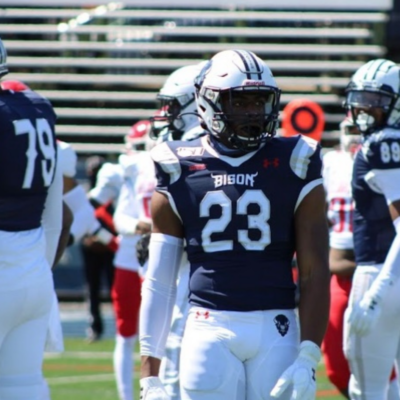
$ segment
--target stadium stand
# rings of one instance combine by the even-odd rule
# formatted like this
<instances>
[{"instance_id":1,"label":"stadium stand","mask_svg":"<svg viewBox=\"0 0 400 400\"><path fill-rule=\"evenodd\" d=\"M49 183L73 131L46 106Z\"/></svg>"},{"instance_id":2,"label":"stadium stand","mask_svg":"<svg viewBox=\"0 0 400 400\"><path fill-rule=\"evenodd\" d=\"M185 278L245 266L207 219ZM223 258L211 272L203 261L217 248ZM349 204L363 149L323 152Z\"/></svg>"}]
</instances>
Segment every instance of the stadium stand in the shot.
<instances>
[{"instance_id":1,"label":"stadium stand","mask_svg":"<svg viewBox=\"0 0 400 400\"><path fill-rule=\"evenodd\" d=\"M123 147L123 137L132 124L153 114L157 108L156 94L167 76L176 68L200 61L223 49L242 48L254 51L268 62L283 92L282 108L292 99L306 97L320 104L326 115L326 126L323 141L324 146L330 146L336 142L338 126L343 117L342 101L344 88L351 74L368 59L385 56L385 30L390 10L342 10L338 9L272 10L248 0L245 7L225 7L204 9L206 2L192 1L174 8L172 3L167 9L155 1L140 2L108 3L101 5L100 1L89 2L92 6L78 6L78 0L61 3L56 1L42 0L27 8L28 1L4 0L0 7L0 34L9 52L10 78L21 80L51 100L59 117L57 131L60 138L72 143L79 153L116 153Z\"/></svg>"}]
</instances>

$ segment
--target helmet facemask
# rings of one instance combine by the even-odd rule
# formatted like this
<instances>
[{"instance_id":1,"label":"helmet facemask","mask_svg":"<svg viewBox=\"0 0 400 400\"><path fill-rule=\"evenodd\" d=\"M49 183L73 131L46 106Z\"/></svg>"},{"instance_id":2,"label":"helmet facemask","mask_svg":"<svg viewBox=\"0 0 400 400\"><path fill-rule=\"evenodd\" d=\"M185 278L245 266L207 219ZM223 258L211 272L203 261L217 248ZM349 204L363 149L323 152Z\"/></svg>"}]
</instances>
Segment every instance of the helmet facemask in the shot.
<instances>
[{"instance_id":1,"label":"helmet facemask","mask_svg":"<svg viewBox=\"0 0 400 400\"><path fill-rule=\"evenodd\" d=\"M397 97L393 92L384 92L382 90L372 90L368 89L362 90L354 90L348 89L348 91L345 105L349 110L355 124L363 135L367 135L373 132L383 128L387 125L388 116L390 115Z\"/></svg>"},{"instance_id":2,"label":"helmet facemask","mask_svg":"<svg viewBox=\"0 0 400 400\"><path fill-rule=\"evenodd\" d=\"M211 125L212 132L218 140L228 142L233 148L248 152L256 150L263 143L269 140L275 135L276 131L279 108L280 91L275 87L263 86L249 86L251 85L231 88L226 90L214 90L210 89L200 90L200 96L204 96L214 110L214 114Z\"/></svg>"},{"instance_id":3,"label":"helmet facemask","mask_svg":"<svg viewBox=\"0 0 400 400\"><path fill-rule=\"evenodd\" d=\"M270 70L266 63L253 53L245 50L227 50L218 53L204 65L196 80L197 92L196 96L198 111L202 120L202 124L216 140L231 149L235 149L244 152L254 151L275 135L279 112L280 91Z\"/></svg>"},{"instance_id":4,"label":"helmet facemask","mask_svg":"<svg viewBox=\"0 0 400 400\"><path fill-rule=\"evenodd\" d=\"M193 115L195 112L195 95L184 94L175 96L168 96L160 93L157 97L160 103L161 109L165 111L159 116L153 119L164 126L163 131L169 137L165 140L180 140L182 136L190 126L191 119L193 119Z\"/></svg>"},{"instance_id":5,"label":"helmet facemask","mask_svg":"<svg viewBox=\"0 0 400 400\"><path fill-rule=\"evenodd\" d=\"M396 64L389 60L383 59L377 59L369 62L360 67L352 77L350 82L346 89L346 99L344 106L349 110L354 122L358 127L362 135L368 135L386 127L399 128L400 124L399 96L400 88L400 69Z\"/></svg>"}]
</instances>

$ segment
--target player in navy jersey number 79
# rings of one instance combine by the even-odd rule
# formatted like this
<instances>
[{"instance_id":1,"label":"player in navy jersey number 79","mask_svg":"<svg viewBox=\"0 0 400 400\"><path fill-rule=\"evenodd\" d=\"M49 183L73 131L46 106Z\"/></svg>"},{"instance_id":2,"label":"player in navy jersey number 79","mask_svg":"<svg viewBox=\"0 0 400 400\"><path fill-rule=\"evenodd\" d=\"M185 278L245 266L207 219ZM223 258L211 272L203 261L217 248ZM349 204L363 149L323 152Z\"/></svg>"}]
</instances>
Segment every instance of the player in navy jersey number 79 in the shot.
<instances>
[{"instance_id":1,"label":"player in navy jersey number 79","mask_svg":"<svg viewBox=\"0 0 400 400\"><path fill-rule=\"evenodd\" d=\"M63 229L61 237L62 217L69 215L62 202L62 179L61 170L57 166L57 155L55 135L55 126L56 116L50 103L45 99L29 89L6 86L0 90L0 294L0 398L6 400L28 399L35 400L41 399L42 383L42 365L49 315L53 300L53 280L50 267L60 256L67 242L70 229ZM8 73L5 47L0 39L0 79ZM50 240L54 236L60 239L55 241Z\"/></svg>"},{"instance_id":2,"label":"player in navy jersey number 79","mask_svg":"<svg viewBox=\"0 0 400 400\"><path fill-rule=\"evenodd\" d=\"M355 157L352 182L353 197L355 201L354 222L354 245L356 265L348 307L345 314L345 353L349 361L351 373L349 390L351 399L376 400L386 399L388 380L395 360L399 353L400 336L400 245L400 68L391 61L378 58L363 65L353 76L347 88L346 105L363 136L362 148Z\"/></svg>"},{"instance_id":3,"label":"player in navy jersey number 79","mask_svg":"<svg viewBox=\"0 0 400 400\"><path fill-rule=\"evenodd\" d=\"M240 50L219 52L205 65L197 79L198 90L197 103L207 135L189 142L175 141L162 143L151 151L155 162L158 182L152 201L153 230L151 238L148 270L144 284L140 319L141 365L141 395L144 400L169 399L158 378L160 361L163 355L176 291L176 278L185 240L190 267L189 300L191 305L183 339L181 357L181 396L182 400L271 399L314 399L316 390L315 371L321 356L320 345L326 328L329 306L328 233L325 211L325 193L322 185L320 148L317 142L300 136L289 138L275 138L280 92L268 66L253 53ZM295 312L295 286L293 282L291 264L295 251L298 259L301 290L298 325Z\"/></svg>"}]
</instances>

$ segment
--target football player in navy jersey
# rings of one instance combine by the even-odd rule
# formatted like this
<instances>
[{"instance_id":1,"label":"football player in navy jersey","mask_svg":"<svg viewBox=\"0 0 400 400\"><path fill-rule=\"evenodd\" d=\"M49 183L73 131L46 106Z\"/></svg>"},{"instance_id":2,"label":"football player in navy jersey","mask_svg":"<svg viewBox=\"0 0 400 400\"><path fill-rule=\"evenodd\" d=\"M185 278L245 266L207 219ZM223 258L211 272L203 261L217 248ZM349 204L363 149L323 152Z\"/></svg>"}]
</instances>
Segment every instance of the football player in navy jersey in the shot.
<instances>
[{"instance_id":1,"label":"football player in navy jersey","mask_svg":"<svg viewBox=\"0 0 400 400\"><path fill-rule=\"evenodd\" d=\"M352 182L352 189L355 206L353 226L356 269L353 280L349 303L345 316L345 353L349 361L351 373L349 390L351 399L382 400L387 399L388 380L400 346L400 231L400 68L393 62L383 59L371 60L360 68L353 76L346 90L346 107L351 113L353 120L363 135L362 147L355 157Z\"/></svg>"},{"instance_id":2,"label":"football player in navy jersey","mask_svg":"<svg viewBox=\"0 0 400 400\"><path fill-rule=\"evenodd\" d=\"M6 86L0 90L0 300L0 398L5 400L40 399L42 387L42 363L49 316L53 300L53 283L51 267L58 259L67 241L69 229L62 229L62 217L68 214L65 210L63 214L61 169L57 167L57 156L55 134L55 126L56 116L50 103L45 99L29 89L23 90L10 89ZM6 61L6 49L0 39L0 79L8 73ZM51 236L59 236L59 241L51 242Z\"/></svg>"},{"instance_id":3,"label":"football player in navy jersey","mask_svg":"<svg viewBox=\"0 0 400 400\"><path fill-rule=\"evenodd\" d=\"M298 136L291 138L275 138L280 92L268 66L253 53L241 50L219 52L205 65L197 79L198 90L197 103L207 134L190 142L175 141L162 143L151 151L156 166L158 185L152 199L153 228L150 245L148 268L143 287L140 321L141 365L141 393L144 400L169 399L158 377L160 361L163 355L176 292L176 279L185 240L190 267L189 300L191 305L183 339L181 358L181 399L203 400L295 398L306 400L314 399L316 394L315 372L321 356L320 346L326 327L329 309L328 231L325 211L325 193L322 185L320 147L314 140ZM298 325L295 310L295 286L293 282L291 264L295 251L298 259L301 290Z\"/></svg>"}]
</instances>

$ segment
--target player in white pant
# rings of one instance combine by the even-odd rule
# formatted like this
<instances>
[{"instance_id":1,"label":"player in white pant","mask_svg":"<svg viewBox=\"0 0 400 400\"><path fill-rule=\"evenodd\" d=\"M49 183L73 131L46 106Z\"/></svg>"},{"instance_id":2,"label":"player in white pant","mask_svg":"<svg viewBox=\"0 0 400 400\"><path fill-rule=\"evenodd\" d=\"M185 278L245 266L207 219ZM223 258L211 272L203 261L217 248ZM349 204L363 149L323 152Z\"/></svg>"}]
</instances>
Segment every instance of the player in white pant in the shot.
<instances>
[{"instance_id":1,"label":"player in white pant","mask_svg":"<svg viewBox=\"0 0 400 400\"><path fill-rule=\"evenodd\" d=\"M42 363L49 315L53 299L53 281L49 261L50 253L56 258L62 253L69 229L63 229L62 176L56 165L55 114L51 105L48 101L29 89L18 91L1 88L0 93L0 124L2 128L0 139L0 315L0 399L5 400L37 400L41 399L42 381ZM0 40L0 78L8 73L5 48ZM50 250L49 241L54 234L54 247Z\"/></svg>"},{"instance_id":2,"label":"player in white pant","mask_svg":"<svg viewBox=\"0 0 400 400\"><path fill-rule=\"evenodd\" d=\"M322 185L320 148L314 140L302 137L275 138L280 92L267 65L253 53L243 50L230 50L216 54L203 68L196 83L199 90L197 98L199 113L207 130L204 136L189 142L178 141L166 142L155 147L151 153L157 172L157 187L152 199L153 228L150 242L148 268L143 286L143 299L140 317L140 338L142 361L141 396L146 400L163 400L169 397L158 376L176 294L176 280L184 246L190 262L190 297L191 309L184 334L181 357L181 399L291 399L313 400L316 394L315 371L321 355L319 348L326 326L329 307L328 235L325 212L325 197ZM300 330L296 320L295 288L292 275L293 252L297 253L301 290L299 306Z\"/></svg>"},{"instance_id":3,"label":"player in white pant","mask_svg":"<svg viewBox=\"0 0 400 400\"><path fill-rule=\"evenodd\" d=\"M345 315L344 337L345 341L345 353L350 365L351 375L349 389L350 399L355 400L386 400L388 395L388 383L392 368L400 349L400 173L400 120L399 105L400 83L400 68L390 60L378 59L367 63L358 69L351 79L346 91L346 106L363 137L362 147L355 157L353 170L352 191L355 202L354 219L354 247L357 267L353 279L349 302Z\"/></svg>"},{"instance_id":4,"label":"player in white pant","mask_svg":"<svg viewBox=\"0 0 400 400\"><path fill-rule=\"evenodd\" d=\"M156 116L153 121L165 126L157 138L158 143L166 141L182 140L187 141L195 139L201 135L204 131L197 116L197 108L195 100L195 90L194 81L199 74L204 63L178 68L168 77L157 96L160 103L160 110L165 110ZM174 307L170 331L160 369L160 378L172 400L180 400L179 370L182 339L189 308L188 298L189 294L189 263L185 255L182 260L178 280L176 301Z\"/></svg>"},{"instance_id":5,"label":"player in white pant","mask_svg":"<svg viewBox=\"0 0 400 400\"><path fill-rule=\"evenodd\" d=\"M112 292L112 298L116 321L116 342L114 352L114 370L120 400L130 400L134 399L132 383L134 377L132 355L137 338L139 309L141 300L141 289L142 279L139 262L136 256L136 245L142 234L149 232L151 227L150 206L150 201L155 185L155 178L154 167L150 157L146 150L149 143L149 132L151 125L149 121L144 120L135 123L126 138L127 152L119 157L119 164L123 174L123 180L114 215L114 224L119 236L119 245L114 260L115 271Z\"/></svg>"}]
</instances>

